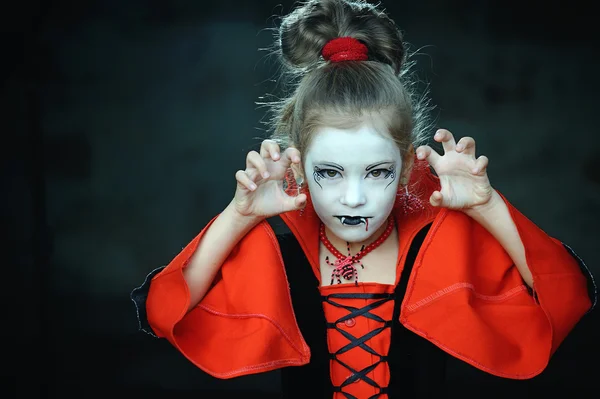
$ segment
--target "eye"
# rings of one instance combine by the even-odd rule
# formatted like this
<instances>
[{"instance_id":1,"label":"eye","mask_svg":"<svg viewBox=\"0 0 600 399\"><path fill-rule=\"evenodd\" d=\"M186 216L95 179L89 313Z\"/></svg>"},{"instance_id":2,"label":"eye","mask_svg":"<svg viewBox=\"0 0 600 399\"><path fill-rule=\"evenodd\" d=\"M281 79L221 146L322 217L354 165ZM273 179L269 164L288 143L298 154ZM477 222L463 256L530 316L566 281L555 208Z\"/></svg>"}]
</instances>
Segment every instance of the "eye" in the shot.
<instances>
[{"instance_id":1,"label":"eye","mask_svg":"<svg viewBox=\"0 0 600 399\"><path fill-rule=\"evenodd\" d=\"M331 169L322 169L321 171L324 175L324 177L333 178L337 177L339 174L339 172L335 170Z\"/></svg>"},{"instance_id":2,"label":"eye","mask_svg":"<svg viewBox=\"0 0 600 399\"><path fill-rule=\"evenodd\" d=\"M332 169L322 169L315 167L315 175L319 177L319 178L328 179L333 179L341 175L339 171Z\"/></svg>"},{"instance_id":3,"label":"eye","mask_svg":"<svg viewBox=\"0 0 600 399\"><path fill-rule=\"evenodd\" d=\"M389 177L393 172L393 169L389 170L387 169L375 169L368 173L367 177L371 177L376 179Z\"/></svg>"}]
</instances>

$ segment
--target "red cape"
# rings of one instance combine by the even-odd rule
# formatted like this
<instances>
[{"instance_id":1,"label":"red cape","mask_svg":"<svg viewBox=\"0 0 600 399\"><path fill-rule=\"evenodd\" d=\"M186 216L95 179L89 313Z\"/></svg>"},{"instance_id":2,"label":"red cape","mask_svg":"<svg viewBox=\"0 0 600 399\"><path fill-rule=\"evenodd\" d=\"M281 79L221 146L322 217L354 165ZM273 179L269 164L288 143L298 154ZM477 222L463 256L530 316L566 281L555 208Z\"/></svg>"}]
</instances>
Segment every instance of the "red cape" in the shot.
<instances>
[{"instance_id":1,"label":"red cape","mask_svg":"<svg viewBox=\"0 0 600 399\"><path fill-rule=\"evenodd\" d=\"M393 211L399 234L399 264L403 262L413 236L428 223L432 225L415 261L401 309L400 323L453 356L489 373L506 378L523 379L534 377L543 371L553 353L591 305L586 288L586 280L577 263L559 241L549 236L505 200L524 245L527 263L533 275L535 298L530 294L511 258L489 232L462 212L428 207L424 212L406 215L398 208ZM264 220L244 237L226 260L211 289L197 306L188 313L189 293L182 271L210 223L152 281L146 304L149 323L158 336L166 338L197 367L218 378L228 378L309 363L310 353L294 317L287 279L276 236L268 223ZM300 243L315 273L319 277L318 255L319 247L318 231L319 220L309 202L302 216L296 211L280 215ZM412 185L426 205L432 191L439 187L439 182L427 167L417 167L412 175Z\"/></svg>"}]
</instances>

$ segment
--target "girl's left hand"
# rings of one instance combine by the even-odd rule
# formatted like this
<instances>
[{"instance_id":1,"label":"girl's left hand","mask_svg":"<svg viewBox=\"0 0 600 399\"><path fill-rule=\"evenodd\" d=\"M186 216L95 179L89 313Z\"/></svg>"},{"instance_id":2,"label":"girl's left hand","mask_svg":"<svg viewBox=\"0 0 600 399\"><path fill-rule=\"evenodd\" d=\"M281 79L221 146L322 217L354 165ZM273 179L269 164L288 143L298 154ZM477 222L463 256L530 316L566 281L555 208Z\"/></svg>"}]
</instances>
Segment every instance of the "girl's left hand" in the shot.
<instances>
[{"instance_id":1,"label":"girl's left hand","mask_svg":"<svg viewBox=\"0 0 600 399\"><path fill-rule=\"evenodd\" d=\"M430 198L430 204L436 206L459 210L465 210L477 208L488 203L492 197L494 191L490 184L487 174L488 157L484 156L475 157L475 140L470 137L463 137L456 143L452 133L444 129L440 129L435 133L434 140L443 144L444 155L439 154L427 145L418 147L416 151L417 158L421 160L426 159L434 169L440 180L441 186L440 191L434 191Z\"/></svg>"}]
</instances>

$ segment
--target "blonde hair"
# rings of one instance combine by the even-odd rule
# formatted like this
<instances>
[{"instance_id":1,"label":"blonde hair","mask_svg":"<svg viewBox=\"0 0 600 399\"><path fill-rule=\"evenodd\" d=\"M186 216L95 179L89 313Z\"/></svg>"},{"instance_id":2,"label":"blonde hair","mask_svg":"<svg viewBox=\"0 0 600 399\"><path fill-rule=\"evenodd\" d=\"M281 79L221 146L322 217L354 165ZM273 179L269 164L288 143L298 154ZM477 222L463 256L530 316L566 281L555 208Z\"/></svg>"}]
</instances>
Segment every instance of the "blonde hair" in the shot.
<instances>
[{"instance_id":1,"label":"blonde hair","mask_svg":"<svg viewBox=\"0 0 600 399\"><path fill-rule=\"evenodd\" d=\"M271 117L267 123L273 139L283 148L294 146L304 156L316 129L323 126L349 128L359 125L370 118L377 120L387 131L399 147L403 160L412 143L415 147L425 141L425 130L429 122L427 115L429 108L426 96L416 97L416 81L411 81L407 59L407 50L401 33L392 19L376 6L363 1L331 0L311 0L303 3L283 18L278 30L273 51L280 57L282 68L282 77L287 78L292 88L292 94L281 100L263 104L269 106ZM320 54L326 42L339 37L353 37L368 47L368 61L327 62Z\"/></svg>"}]
</instances>

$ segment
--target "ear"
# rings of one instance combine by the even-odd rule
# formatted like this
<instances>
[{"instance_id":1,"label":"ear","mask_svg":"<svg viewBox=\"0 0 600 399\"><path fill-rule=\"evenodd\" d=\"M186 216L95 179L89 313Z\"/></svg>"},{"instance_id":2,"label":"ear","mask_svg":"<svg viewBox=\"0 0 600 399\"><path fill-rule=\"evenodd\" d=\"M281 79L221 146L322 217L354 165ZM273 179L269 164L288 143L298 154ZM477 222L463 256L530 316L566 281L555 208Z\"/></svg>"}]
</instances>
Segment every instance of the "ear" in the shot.
<instances>
[{"instance_id":1,"label":"ear","mask_svg":"<svg viewBox=\"0 0 600 399\"><path fill-rule=\"evenodd\" d=\"M403 155L402 166L400 177L400 185L406 185L410 181L410 177L413 169L415 156L414 147L412 143Z\"/></svg>"}]
</instances>

